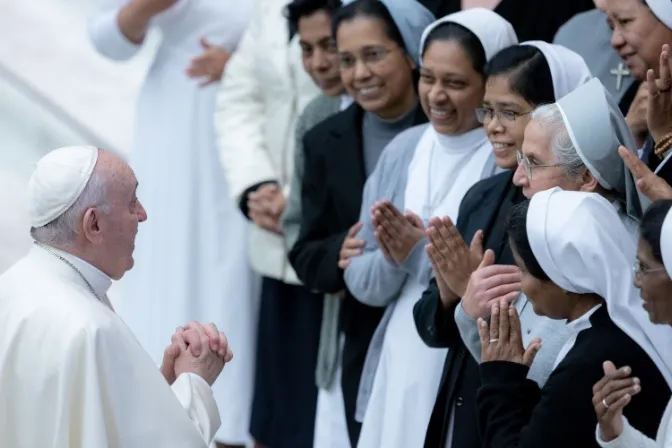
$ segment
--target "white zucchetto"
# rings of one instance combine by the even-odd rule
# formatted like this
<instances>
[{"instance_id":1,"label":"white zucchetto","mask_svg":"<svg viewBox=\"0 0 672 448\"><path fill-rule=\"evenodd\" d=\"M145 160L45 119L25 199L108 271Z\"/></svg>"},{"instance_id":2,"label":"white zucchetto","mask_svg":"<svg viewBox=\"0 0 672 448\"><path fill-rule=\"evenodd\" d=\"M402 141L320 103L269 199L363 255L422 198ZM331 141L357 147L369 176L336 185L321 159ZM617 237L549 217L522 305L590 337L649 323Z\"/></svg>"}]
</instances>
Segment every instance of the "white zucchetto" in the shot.
<instances>
[{"instance_id":1,"label":"white zucchetto","mask_svg":"<svg viewBox=\"0 0 672 448\"><path fill-rule=\"evenodd\" d=\"M41 227L51 222L60 216L73 205L86 186L92 174L98 158L98 148L91 146L71 146L56 149L50 152L39 160L28 184L28 210L31 227Z\"/></svg>"}]
</instances>

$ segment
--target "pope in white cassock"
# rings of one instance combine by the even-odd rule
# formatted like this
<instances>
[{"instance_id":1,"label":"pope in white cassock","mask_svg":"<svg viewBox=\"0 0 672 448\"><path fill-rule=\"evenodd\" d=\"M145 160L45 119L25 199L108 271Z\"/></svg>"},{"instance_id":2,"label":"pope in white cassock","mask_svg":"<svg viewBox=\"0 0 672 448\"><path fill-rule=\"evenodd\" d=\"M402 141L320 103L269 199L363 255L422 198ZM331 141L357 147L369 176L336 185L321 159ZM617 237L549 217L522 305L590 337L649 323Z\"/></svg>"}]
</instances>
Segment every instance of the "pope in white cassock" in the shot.
<instances>
[{"instance_id":1,"label":"pope in white cassock","mask_svg":"<svg viewBox=\"0 0 672 448\"><path fill-rule=\"evenodd\" d=\"M0 447L15 448L88 448L207 447L220 425L219 413L210 387L232 355L225 337L212 324L204 325L194 322L177 330L165 352L160 371L112 308L106 294L112 280L119 280L133 265L133 253L138 224L148 218L136 195L137 181L131 168L113 153L88 146L55 149L40 160L29 182L29 212L35 245L28 254L0 277Z\"/></svg>"}]
</instances>

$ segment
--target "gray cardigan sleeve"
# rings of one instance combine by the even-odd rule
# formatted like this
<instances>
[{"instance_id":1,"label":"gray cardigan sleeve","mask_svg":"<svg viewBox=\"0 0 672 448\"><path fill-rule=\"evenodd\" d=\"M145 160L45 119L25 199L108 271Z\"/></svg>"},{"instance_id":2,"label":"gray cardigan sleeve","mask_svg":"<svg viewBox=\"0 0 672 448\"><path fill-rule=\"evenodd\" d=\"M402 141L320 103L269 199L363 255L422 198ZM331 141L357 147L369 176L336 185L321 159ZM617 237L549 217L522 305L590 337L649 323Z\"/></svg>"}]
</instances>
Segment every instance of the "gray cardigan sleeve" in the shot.
<instances>
[{"instance_id":1,"label":"gray cardigan sleeve","mask_svg":"<svg viewBox=\"0 0 672 448\"><path fill-rule=\"evenodd\" d=\"M391 261L386 260L375 239L373 226L371 222L371 207L378 200L390 200L399 210L403 209L404 192L406 185L407 160L414 150L417 139L410 138L416 128L412 128L400 134L386 146L373 172L369 177L365 185L360 216L362 228L357 236L366 243L362 254L350 259L350 265L345 269L344 280L351 294L361 302L370 306L385 307L397 297L409 274Z\"/></svg>"},{"instance_id":2,"label":"gray cardigan sleeve","mask_svg":"<svg viewBox=\"0 0 672 448\"><path fill-rule=\"evenodd\" d=\"M455 321L461 337L465 345L476 361L479 365L481 361L481 348L480 337L478 329L477 320L473 319L471 316L467 315L463 308L461 301L456 307L455 314Z\"/></svg>"},{"instance_id":3,"label":"gray cardigan sleeve","mask_svg":"<svg viewBox=\"0 0 672 448\"><path fill-rule=\"evenodd\" d=\"M295 133L294 172L291 182L290 192L285 209L281 218L281 224L285 239L288 248L292 248L297 240L299 235L302 215L301 200L301 193L304 168L304 159L303 136L310 128L308 124L310 117L305 111L300 117L298 121Z\"/></svg>"}]
</instances>

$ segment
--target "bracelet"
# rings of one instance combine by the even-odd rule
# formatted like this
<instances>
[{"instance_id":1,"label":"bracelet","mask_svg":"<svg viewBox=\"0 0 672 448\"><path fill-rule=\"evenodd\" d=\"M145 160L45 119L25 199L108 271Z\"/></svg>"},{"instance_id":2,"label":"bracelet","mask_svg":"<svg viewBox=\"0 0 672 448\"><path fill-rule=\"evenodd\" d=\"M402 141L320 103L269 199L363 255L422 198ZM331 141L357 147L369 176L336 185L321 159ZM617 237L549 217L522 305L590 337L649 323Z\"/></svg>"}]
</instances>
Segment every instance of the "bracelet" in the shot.
<instances>
[{"instance_id":1,"label":"bracelet","mask_svg":"<svg viewBox=\"0 0 672 448\"><path fill-rule=\"evenodd\" d=\"M672 145L672 131L671 133L666 134L655 143L654 148L654 152L658 158L663 159L669 150Z\"/></svg>"}]
</instances>

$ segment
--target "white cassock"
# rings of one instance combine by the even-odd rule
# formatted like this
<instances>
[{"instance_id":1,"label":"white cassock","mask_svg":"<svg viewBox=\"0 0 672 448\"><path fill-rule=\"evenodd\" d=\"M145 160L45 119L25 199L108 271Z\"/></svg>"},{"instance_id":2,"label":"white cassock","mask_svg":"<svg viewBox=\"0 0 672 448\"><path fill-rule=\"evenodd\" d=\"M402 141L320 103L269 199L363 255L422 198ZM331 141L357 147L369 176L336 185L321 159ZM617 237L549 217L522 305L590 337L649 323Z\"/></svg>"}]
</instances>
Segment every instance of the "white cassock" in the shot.
<instances>
[{"instance_id":1,"label":"white cassock","mask_svg":"<svg viewBox=\"0 0 672 448\"><path fill-rule=\"evenodd\" d=\"M161 30L162 38L157 53L140 93L136 115L134 143L130 155L130 164L139 180L138 196L148 214L148 220L141 227L137 237L134 269L123 278L121 300L115 303L118 312L156 363L160 363L165 345L177 327L193 320L212 322L225 332L236 359L224 372L213 388L216 398L222 409L222 426L216 438L227 443L241 444L247 441L253 386L259 279L249 267L246 242L246 221L231 199L215 145L213 117L218 84L199 88L200 80L190 79L184 74L192 59L204 52L198 41L203 35L211 44L234 50L247 24L254 2L230 0L179 0L175 5L153 19L152 25ZM130 59L140 48L127 40L118 29L117 14L125 0L98 0L100 7L91 20L90 33L93 44L103 55L115 60Z\"/></svg>"},{"instance_id":2,"label":"white cassock","mask_svg":"<svg viewBox=\"0 0 672 448\"><path fill-rule=\"evenodd\" d=\"M176 448L207 447L219 426L219 415L212 391L206 381L194 374L182 374L171 387L119 316L95 296L104 299L111 282L107 276L92 266L71 255L51 249L52 253L38 246L0 277L0 446L10 448L145 448L149 447ZM77 267L87 282L69 265L53 254L64 258ZM87 281L97 295L88 288Z\"/></svg>"},{"instance_id":3,"label":"white cassock","mask_svg":"<svg viewBox=\"0 0 672 448\"><path fill-rule=\"evenodd\" d=\"M410 276L401 291L386 329L379 363L377 368L370 398L365 414L358 444L358 448L401 448L422 446L436 398L448 349L429 348L419 337L413 316L413 307L428 285ZM415 212L426 222L432 216L448 216L456 223L462 198L474 183L494 173L493 149L482 127L458 136L446 136L438 134L430 125L418 142L409 170L404 203L405 209Z\"/></svg>"}]
</instances>

